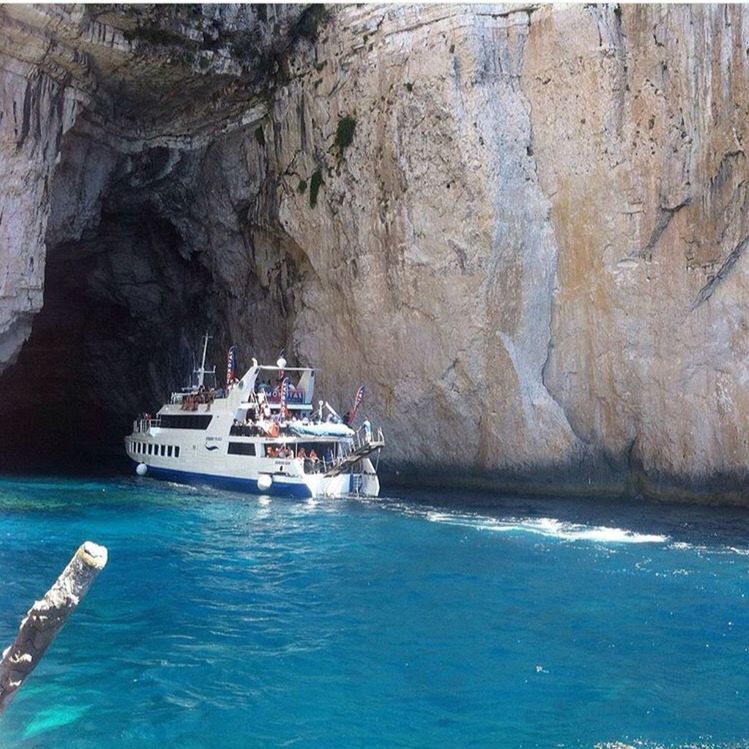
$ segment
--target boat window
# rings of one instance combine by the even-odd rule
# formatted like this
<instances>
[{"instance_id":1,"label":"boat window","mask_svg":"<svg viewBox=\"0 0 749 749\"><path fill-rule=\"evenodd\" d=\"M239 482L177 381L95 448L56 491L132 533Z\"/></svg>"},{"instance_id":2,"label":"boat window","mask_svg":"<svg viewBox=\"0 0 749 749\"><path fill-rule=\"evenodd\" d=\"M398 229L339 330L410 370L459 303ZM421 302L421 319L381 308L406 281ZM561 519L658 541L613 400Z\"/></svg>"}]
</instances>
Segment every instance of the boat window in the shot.
<instances>
[{"instance_id":1,"label":"boat window","mask_svg":"<svg viewBox=\"0 0 749 749\"><path fill-rule=\"evenodd\" d=\"M168 446L167 447L167 457L172 457L172 451L173 449L171 445L170 445Z\"/></svg>"},{"instance_id":2,"label":"boat window","mask_svg":"<svg viewBox=\"0 0 749 749\"><path fill-rule=\"evenodd\" d=\"M261 436L265 435L265 431L260 426L235 423L230 428L229 434L232 436Z\"/></svg>"},{"instance_id":3,"label":"boat window","mask_svg":"<svg viewBox=\"0 0 749 749\"><path fill-rule=\"evenodd\" d=\"M237 442L229 442L228 447L228 454L242 455L255 456L256 454L255 443Z\"/></svg>"},{"instance_id":4,"label":"boat window","mask_svg":"<svg viewBox=\"0 0 749 749\"><path fill-rule=\"evenodd\" d=\"M313 450L320 459L325 458L328 460L332 460L335 456L337 451L337 445L334 443L305 442L296 444L297 455L302 448L308 457Z\"/></svg>"},{"instance_id":5,"label":"boat window","mask_svg":"<svg viewBox=\"0 0 749 749\"><path fill-rule=\"evenodd\" d=\"M162 457L165 456L166 449L165 451L166 446L165 445L161 445L159 449L160 449L160 454Z\"/></svg>"},{"instance_id":6,"label":"boat window","mask_svg":"<svg viewBox=\"0 0 749 749\"><path fill-rule=\"evenodd\" d=\"M175 457L178 458L179 458L180 452L180 448L181 447L177 446L175 448Z\"/></svg>"},{"instance_id":7,"label":"boat window","mask_svg":"<svg viewBox=\"0 0 749 749\"><path fill-rule=\"evenodd\" d=\"M151 455L151 450L152 446L150 443L147 445L147 449L146 453L147 455Z\"/></svg>"},{"instance_id":8,"label":"boat window","mask_svg":"<svg viewBox=\"0 0 749 749\"><path fill-rule=\"evenodd\" d=\"M160 426L164 428L185 429L204 430L209 426L213 417L211 414L191 414L187 415L169 414L160 416Z\"/></svg>"}]
</instances>

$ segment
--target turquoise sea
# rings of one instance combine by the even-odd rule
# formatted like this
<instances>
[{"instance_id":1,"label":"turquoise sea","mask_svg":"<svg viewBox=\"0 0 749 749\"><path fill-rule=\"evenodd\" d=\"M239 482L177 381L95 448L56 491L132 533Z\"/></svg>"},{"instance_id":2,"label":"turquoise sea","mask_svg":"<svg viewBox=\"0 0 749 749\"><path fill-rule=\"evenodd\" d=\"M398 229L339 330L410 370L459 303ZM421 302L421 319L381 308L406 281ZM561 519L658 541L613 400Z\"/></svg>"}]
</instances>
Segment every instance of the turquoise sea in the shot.
<instances>
[{"instance_id":1,"label":"turquoise sea","mask_svg":"<svg viewBox=\"0 0 749 749\"><path fill-rule=\"evenodd\" d=\"M25 609L48 588L82 540L90 539L109 547L108 566L0 722L0 747L105 747L594 747L622 742L639 747L749 747L749 511L671 506L495 498L484 495L401 492L375 501L270 499L137 479L7 478L0 480L0 644L10 644Z\"/></svg>"}]
</instances>

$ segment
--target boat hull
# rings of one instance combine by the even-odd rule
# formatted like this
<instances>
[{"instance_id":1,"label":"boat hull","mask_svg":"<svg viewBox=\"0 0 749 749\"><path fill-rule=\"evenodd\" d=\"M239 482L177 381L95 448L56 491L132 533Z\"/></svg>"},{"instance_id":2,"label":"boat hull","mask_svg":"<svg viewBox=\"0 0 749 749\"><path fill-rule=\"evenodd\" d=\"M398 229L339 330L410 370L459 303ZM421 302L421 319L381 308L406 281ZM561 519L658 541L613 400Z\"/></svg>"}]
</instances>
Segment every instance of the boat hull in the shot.
<instances>
[{"instance_id":1,"label":"boat hull","mask_svg":"<svg viewBox=\"0 0 749 749\"><path fill-rule=\"evenodd\" d=\"M180 470L149 465L144 476L156 479L194 485L208 485L221 489L260 495L296 498L331 497L341 497L354 494L363 494L376 497L379 493L379 482L374 474L361 477L357 474L346 474L334 477L316 476L307 481L288 480L292 477L274 477L270 486L260 487L258 478L239 477ZM134 465L143 465L133 460Z\"/></svg>"},{"instance_id":2,"label":"boat hull","mask_svg":"<svg viewBox=\"0 0 749 749\"><path fill-rule=\"evenodd\" d=\"M274 481L269 488L264 490L259 488L257 479L224 476L155 467L150 466L146 475L153 478L187 484L206 484L225 490L242 492L260 495L305 498L309 498L313 496L312 492L306 484L295 483L291 484Z\"/></svg>"}]
</instances>

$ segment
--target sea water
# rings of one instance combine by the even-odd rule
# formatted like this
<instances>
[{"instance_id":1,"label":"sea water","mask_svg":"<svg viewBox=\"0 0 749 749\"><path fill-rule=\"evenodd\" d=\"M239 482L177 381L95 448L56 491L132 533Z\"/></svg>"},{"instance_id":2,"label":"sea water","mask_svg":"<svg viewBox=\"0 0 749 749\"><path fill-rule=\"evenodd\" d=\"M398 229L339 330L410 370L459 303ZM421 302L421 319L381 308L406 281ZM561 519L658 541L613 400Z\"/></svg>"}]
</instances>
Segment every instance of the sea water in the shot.
<instances>
[{"instance_id":1,"label":"sea water","mask_svg":"<svg viewBox=\"0 0 749 749\"><path fill-rule=\"evenodd\" d=\"M440 493L390 494L378 500L283 500L180 486L136 478L99 480L0 479L0 644L9 644L26 609L49 587L80 543L88 538L109 547L109 563L0 721L0 747L43 747L593 747L624 742L638 747L749 747L749 516L746 512L596 502L538 501Z\"/></svg>"}]
</instances>

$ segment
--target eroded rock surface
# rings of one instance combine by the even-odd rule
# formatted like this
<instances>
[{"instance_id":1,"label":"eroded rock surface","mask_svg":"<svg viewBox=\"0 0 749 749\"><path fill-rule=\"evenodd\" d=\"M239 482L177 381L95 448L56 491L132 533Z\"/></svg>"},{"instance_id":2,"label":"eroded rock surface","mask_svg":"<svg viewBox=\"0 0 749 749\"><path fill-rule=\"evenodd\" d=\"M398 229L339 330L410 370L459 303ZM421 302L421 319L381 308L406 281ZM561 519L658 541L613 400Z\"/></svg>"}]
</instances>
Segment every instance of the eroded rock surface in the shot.
<instances>
[{"instance_id":1,"label":"eroded rock surface","mask_svg":"<svg viewBox=\"0 0 749 749\"><path fill-rule=\"evenodd\" d=\"M387 469L395 471L522 490L620 493L747 502L749 392L746 248L749 244L747 210L747 10L742 6L366 6L332 6L326 14L302 6L30 7L3 8L0 168L7 188L0 197L4 282L0 308L1 359L12 364L44 300L38 328L4 379L18 407L27 406L28 372L43 361L57 361L59 381L48 398L63 405L74 388L80 408L97 409L124 425L127 412L156 406L189 365L189 348L206 325L216 331L217 360L230 341L240 346L240 364L254 355L273 359L283 345L294 358L321 366L320 387L344 408L360 382L368 384L367 412L388 433ZM69 336L56 336L60 315L71 321ZM66 367L71 355L83 361L83 375Z\"/></svg>"}]
</instances>

